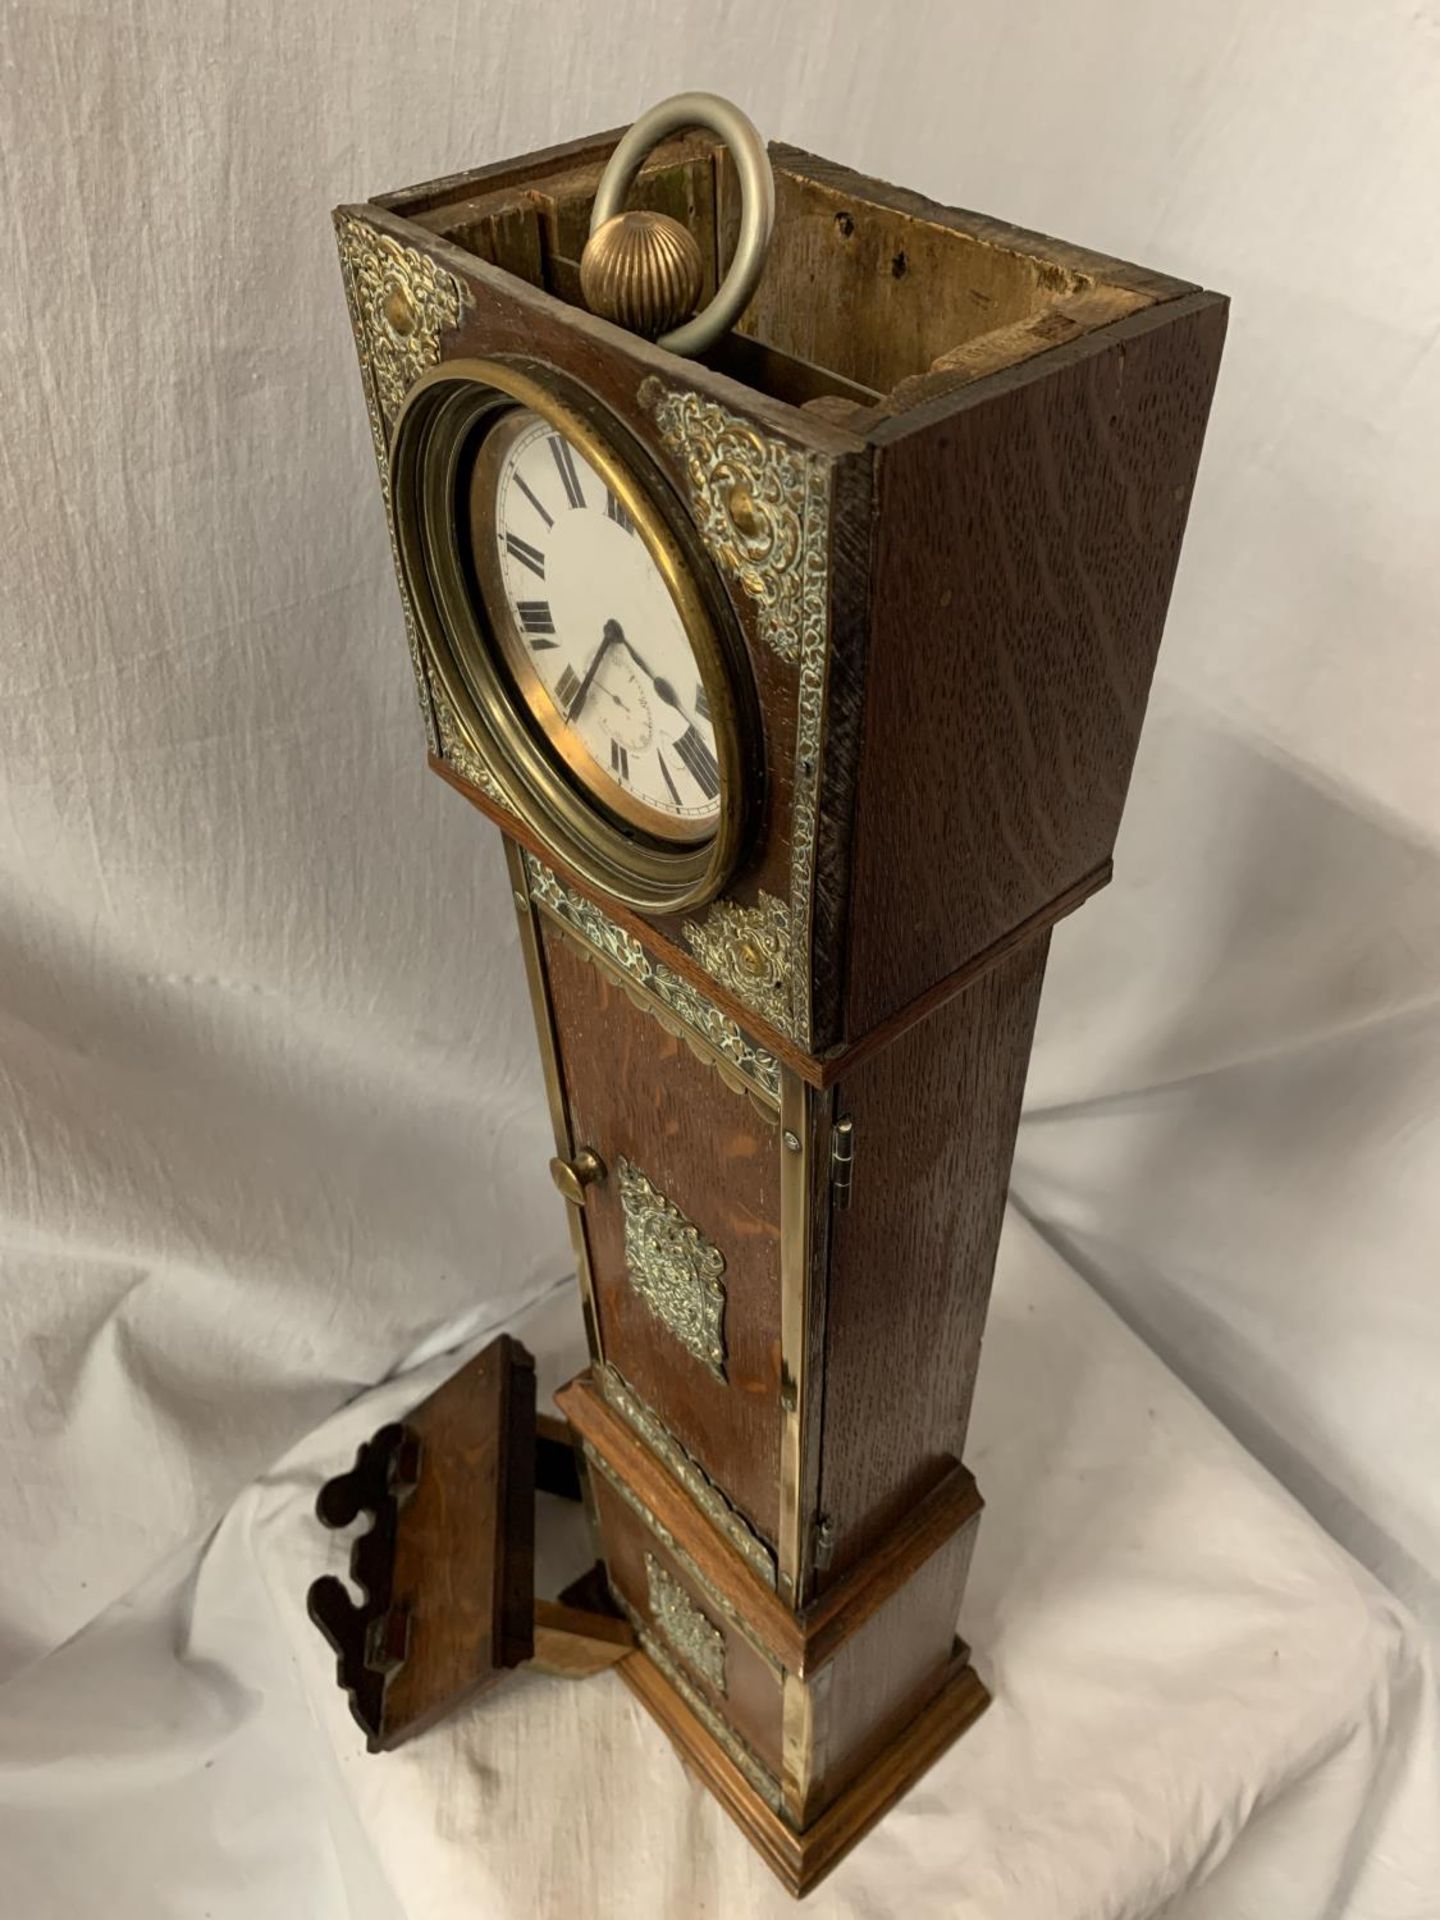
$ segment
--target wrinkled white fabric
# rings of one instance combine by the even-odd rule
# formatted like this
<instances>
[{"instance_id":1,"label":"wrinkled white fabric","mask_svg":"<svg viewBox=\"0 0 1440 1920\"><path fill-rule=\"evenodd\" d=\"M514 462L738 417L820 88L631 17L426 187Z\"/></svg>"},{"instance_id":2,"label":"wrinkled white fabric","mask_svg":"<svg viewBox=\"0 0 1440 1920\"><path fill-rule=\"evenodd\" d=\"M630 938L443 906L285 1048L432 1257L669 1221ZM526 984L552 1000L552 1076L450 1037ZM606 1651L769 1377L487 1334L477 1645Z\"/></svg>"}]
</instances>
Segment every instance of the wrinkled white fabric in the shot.
<instances>
[{"instance_id":1,"label":"wrinkled white fabric","mask_svg":"<svg viewBox=\"0 0 1440 1920\"><path fill-rule=\"evenodd\" d=\"M994 1705L805 1905L817 1920L900 1914L1043 1920L1312 1920L1329 1913L1427 1920L1440 1882L1440 1835L1425 1818L1440 1791L1440 1757L1426 1642L1400 1606L1327 1537L1022 1222L1006 1235L971 1451L989 1501L961 1625L995 1694ZM457 1363L448 1355L361 1398L307 1438L237 1500L197 1561L184 1556L0 1694L0 1846L17 1915L106 1913L129 1920L243 1920L274 1912L317 1920L471 1920L794 1914L794 1905L613 1674L578 1683L522 1674L394 1755L369 1757L334 1685L334 1660L302 1611L309 1579L344 1566L345 1548L313 1519L314 1491L376 1425L398 1416ZM518 1321L547 1390L583 1363L577 1302L566 1285ZM551 1545L542 1576L558 1583L586 1563L573 1531Z\"/></svg>"},{"instance_id":2,"label":"wrinkled white fabric","mask_svg":"<svg viewBox=\"0 0 1440 1920\"><path fill-rule=\"evenodd\" d=\"M192 1863L173 1824L129 1912L204 1914L215 1858L188 1755L243 1717L213 1758L257 1910L309 1913L300 1864L371 1911L380 1870L345 1811L351 1762L320 1760L284 1717L285 1667L253 1573L234 1577L220 1634L211 1568L243 1562L236 1528L286 1533L267 1472L291 1448L313 1479L317 1426L350 1396L473 1336L568 1270L566 1233L544 1175L549 1135L496 836L424 771L380 504L327 219L330 205L621 121L681 84L732 93L768 131L891 179L1222 288L1234 296L1231 333L1113 886L1056 935L1016 1165L1015 1199L1040 1236L1117 1309L1317 1520L1431 1625L1440 1626L1438 867L1435 448L1440 432L1440 251L1428 242L1440 156L1440 57L1433 0L1033 4L725 0L717 6L491 0L479 11L334 0L8 0L0 9L0 395L0 1657L9 1791L48 1795L58 1906L32 1877L24 1920L103 1901L146 1798L197 1809ZM1403 1841L1440 1823L1386 1756L1419 1696L1391 1675L1336 1700L1333 1758L1250 1819L1242 1851L1268 1846L1276 1888L1334 1870L1311 1913L1409 1914ZM238 1503L192 1591L107 1613ZM578 1781L583 1763L550 1751L562 1695L525 1681L525 1751ZM330 1799L313 1844L271 1818L277 1783L296 1807ZM405 1872L418 1872L431 1760L414 1762ZM910 1891L891 1837L869 1910L894 1911ZM155 1654L193 1604L200 1652L170 1669ZM599 1802L568 1796L564 1827L596 1834ZM606 1708L607 1738L640 1740L619 1697ZM1134 1588L1098 1583L1090 1603L1138 1606ZM1007 1821L1030 1818L1017 1761ZM446 1818L475 1822L470 1781Z\"/></svg>"}]
</instances>

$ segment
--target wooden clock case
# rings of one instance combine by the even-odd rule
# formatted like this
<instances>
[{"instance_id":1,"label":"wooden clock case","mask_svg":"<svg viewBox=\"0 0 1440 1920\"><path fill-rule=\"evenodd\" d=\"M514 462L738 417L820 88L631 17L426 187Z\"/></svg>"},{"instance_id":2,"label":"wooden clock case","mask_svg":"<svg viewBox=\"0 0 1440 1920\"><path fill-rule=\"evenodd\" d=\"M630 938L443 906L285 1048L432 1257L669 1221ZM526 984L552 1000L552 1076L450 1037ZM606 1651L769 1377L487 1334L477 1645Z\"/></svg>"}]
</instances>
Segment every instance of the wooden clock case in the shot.
<instances>
[{"instance_id":1,"label":"wooden clock case","mask_svg":"<svg viewBox=\"0 0 1440 1920\"><path fill-rule=\"evenodd\" d=\"M582 310L577 277L592 197L617 135L606 134L339 211L338 237L387 505L391 429L413 381L445 363L488 357L559 372L642 449L742 639L761 724L751 833L721 895L680 915L639 915L588 885L525 820L435 679L413 604L405 610L432 767L503 830L561 1162L591 1153L602 1172L570 1210L592 1365L560 1398L579 1440L612 1595L640 1642L619 1669L793 1891L804 1891L986 1702L954 1631L981 1503L961 1456L1050 928L1107 880L1192 491L1226 320L1224 299L1167 277L921 199L777 144L777 219L766 274L738 328L701 362L683 361ZM710 293L735 241L736 183L723 148L696 135L656 150L631 198L676 215L701 238Z\"/></svg>"}]
</instances>

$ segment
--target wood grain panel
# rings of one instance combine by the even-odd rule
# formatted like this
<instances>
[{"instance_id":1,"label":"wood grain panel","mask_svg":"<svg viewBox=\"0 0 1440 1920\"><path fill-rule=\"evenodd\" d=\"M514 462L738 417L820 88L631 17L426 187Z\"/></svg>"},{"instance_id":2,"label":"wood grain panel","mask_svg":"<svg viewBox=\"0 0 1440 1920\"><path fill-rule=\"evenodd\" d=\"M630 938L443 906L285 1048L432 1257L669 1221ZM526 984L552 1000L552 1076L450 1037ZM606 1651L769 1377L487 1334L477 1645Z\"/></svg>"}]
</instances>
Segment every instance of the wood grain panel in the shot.
<instances>
[{"instance_id":1,"label":"wood grain panel","mask_svg":"<svg viewBox=\"0 0 1440 1920\"><path fill-rule=\"evenodd\" d=\"M852 895L848 1034L860 1036L1090 873L1110 856L1120 820L1180 547L1224 332L1226 302L1208 294L1166 302L878 427L876 569Z\"/></svg>"},{"instance_id":2,"label":"wood grain panel","mask_svg":"<svg viewBox=\"0 0 1440 1920\"><path fill-rule=\"evenodd\" d=\"M764 1802L737 1767L642 1651L620 1662L617 1671L788 1890L799 1897L807 1893L989 1705L989 1694L968 1664L957 1662L947 1683L862 1774L801 1833Z\"/></svg>"},{"instance_id":3,"label":"wood grain panel","mask_svg":"<svg viewBox=\"0 0 1440 1920\"><path fill-rule=\"evenodd\" d=\"M851 1206L832 1214L819 1503L835 1534L834 1554L820 1581L828 1586L961 1457L1048 943L1043 933L1002 960L970 987L840 1082L835 1109L855 1122L855 1175Z\"/></svg>"},{"instance_id":4,"label":"wood grain panel","mask_svg":"<svg viewBox=\"0 0 1440 1920\"><path fill-rule=\"evenodd\" d=\"M778 1122L732 1088L586 960L562 934L541 920L559 1054L575 1144L596 1150L612 1175L588 1191L584 1217L603 1353L757 1531L773 1545L778 1521L780 1330ZM723 1382L683 1346L633 1288L627 1275L623 1213L613 1170L624 1155L724 1254L726 1373Z\"/></svg>"},{"instance_id":5,"label":"wood grain panel","mask_svg":"<svg viewBox=\"0 0 1440 1920\"><path fill-rule=\"evenodd\" d=\"M397 1525L391 1606L409 1619L409 1646L404 1660L385 1694L385 1745L410 1737L475 1691L530 1657L533 1649L535 1432L535 1371L529 1353L510 1336L501 1336L408 1416L405 1424L421 1443L418 1483Z\"/></svg>"},{"instance_id":6,"label":"wood grain panel","mask_svg":"<svg viewBox=\"0 0 1440 1920\"><path fill-rule=\"evenodd\" d=\"M815 1738L811 1787L804 1816L806 1823L836 1798L856 1775L915 1718L955 1670L955 1628L978 1530L978 1514L962 1530L952 1535L890 1600L842 1645L832 1661L816 1675Z\"/></svg>"}]
</instances>

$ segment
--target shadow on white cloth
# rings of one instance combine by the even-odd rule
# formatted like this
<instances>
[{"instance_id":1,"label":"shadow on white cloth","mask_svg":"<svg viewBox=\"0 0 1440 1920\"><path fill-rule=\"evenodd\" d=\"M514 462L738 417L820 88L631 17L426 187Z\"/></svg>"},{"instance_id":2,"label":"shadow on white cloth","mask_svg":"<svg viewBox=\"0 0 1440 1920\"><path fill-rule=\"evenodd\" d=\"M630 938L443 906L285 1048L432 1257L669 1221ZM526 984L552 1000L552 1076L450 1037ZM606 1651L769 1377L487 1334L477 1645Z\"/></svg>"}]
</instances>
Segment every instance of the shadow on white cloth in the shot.
<instances>
[{"instance_id":1,"label":"shadow on white cloth","mask_svg":"<svg viewBox=\"0 0 1440 1920\"><path fill-rule=\"evenodd\" d=\"M953 1915L979 1920L1234 1920L1423 1920L1440 1885L1440 1762L1426 1641L1399 1605L1322 1532L1031 1230L1013 1217L1005 1237L972 1434L971 1461L989 1501L962 1624L996 1696L994 1707L805 1904L809 1916ZM345 1545L313 1521L313 1495L370 1430L420 1399L464 1357L452 1352L366 1394L316 1430L237 1500L215 1533L0 1691L0 1851L16 1920L255 1920L478 1920L482 1916L791 1915L795 1907L613 1675L575 1684L522 1673L396 1755L370 1758L333 1682L333 1660L304 1616L304 1590L318 1571L343 1569ZM578 1311L567 1284L511 1323L537 1354L542 1397L583 1362Z\"/></svg>"},{"instance_id":2,"label":"shadow on white cloth","mask_svg":"<svg viewBox=\"0 0 1440 1920\"><path fill-rule=\"evenodd\" d=\"M1440 1106L1440 849L1165 687L1156 689L1117 859L1125 881L1057 931L1011 1183L1017 1207L1327 1528L1440 1634L1440 1513L1434 1502L1435 1252L1440 1240Z\"/></svg>"}]
</instances>

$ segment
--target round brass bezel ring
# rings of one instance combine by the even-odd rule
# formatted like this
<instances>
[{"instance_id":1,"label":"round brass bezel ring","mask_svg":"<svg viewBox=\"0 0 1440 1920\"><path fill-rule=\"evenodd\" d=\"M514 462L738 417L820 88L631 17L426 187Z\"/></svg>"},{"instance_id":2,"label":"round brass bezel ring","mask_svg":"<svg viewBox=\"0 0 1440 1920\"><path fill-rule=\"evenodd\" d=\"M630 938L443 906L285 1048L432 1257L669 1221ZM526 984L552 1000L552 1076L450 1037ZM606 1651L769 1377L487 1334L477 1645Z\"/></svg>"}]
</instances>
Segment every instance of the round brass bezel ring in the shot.
<instances>
[{"instance_id":1,"label":"round brass bezel ring","mask_svg":"<svg viewBox=\"0 0 1440 1920\"><path fill-rule=\"evenodd\" d=\"M552 854L591 884L637 912L668 914L700 906L722 890L741 857L761 778L758 708L742 643L680 505L642 450L611 418L601 428L599 404L554 369L493 359L462 359L429 370L409 391L393 428L390 452L392 518L400 564L429 668L471 750L517 813ZM486 432L517 404L532 409L576 445L625 508L668 587L690 640L710 711L722 788L714 834L696 843L664 843L620 821L583 793L522 705L466 570L462 529L468 510L466 473Z\"/></svg>"}]
</instances>

